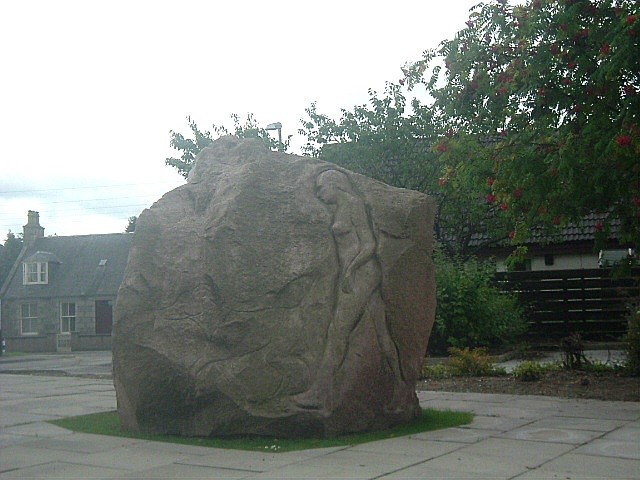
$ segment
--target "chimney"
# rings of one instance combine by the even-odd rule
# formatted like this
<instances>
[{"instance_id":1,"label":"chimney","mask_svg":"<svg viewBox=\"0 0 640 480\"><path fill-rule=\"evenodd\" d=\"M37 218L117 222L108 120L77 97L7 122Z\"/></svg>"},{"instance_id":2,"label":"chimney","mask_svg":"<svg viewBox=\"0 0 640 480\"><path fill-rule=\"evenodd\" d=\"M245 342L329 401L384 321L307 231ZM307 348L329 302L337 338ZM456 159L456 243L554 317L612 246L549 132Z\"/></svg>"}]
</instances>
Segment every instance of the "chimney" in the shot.
<instances>
[{"instance_id":1,"label":"chimney","mask_svg":"<svg viewBox=\"0 0 640 480\"><path fill-rule=\"evenodd\" d=\"M25 246L31 246L35 243L36 239L44 237L44 227L40 226L39 221L39 212L33 211L28 211L28 220L27 224L23 226L23 238Z\"/></svg>"}]
</instances>

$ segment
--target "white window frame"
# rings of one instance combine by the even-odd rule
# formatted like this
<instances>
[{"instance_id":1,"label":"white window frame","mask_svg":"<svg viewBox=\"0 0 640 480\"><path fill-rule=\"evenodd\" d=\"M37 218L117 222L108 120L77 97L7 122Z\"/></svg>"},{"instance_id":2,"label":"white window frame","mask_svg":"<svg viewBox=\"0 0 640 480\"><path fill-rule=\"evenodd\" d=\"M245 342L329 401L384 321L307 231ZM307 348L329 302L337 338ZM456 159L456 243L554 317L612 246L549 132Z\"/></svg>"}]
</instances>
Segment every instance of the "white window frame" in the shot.
<instances>
[{"instance_id":1,"label":"white window frame","mask_svg":"<svg viewBox=\"0 0 640 480\"><path fill-rule=\"evenodd\" d=\"M26 336L32 335L36 335L39 333L37 327L38 325L37 302L21 303L20 306L20 315L21 335ZM28 328L24 327L28 324ZM26 316L25 313L25 308L26 310Z\"/></svg>"},{"instance_id":2,"label":"white window frame","mask_svg":"<svg viewBox=\"0 0 640 480\"><path fill-rule=\"evenodd\" d=\"M48 284L48 262L23 262L23 285Z\"/></svg>"},{"instance_id":3,"label":"white window frame","mask_svg":"<svg viewBox=\"0 0 640 480\"><path fill-rule=\"evenodd\" d=\"M60 330L61 334L70 334L76 331L76 304L72 302L64 302L60 304Z\"/></svg>"}]
</instances>

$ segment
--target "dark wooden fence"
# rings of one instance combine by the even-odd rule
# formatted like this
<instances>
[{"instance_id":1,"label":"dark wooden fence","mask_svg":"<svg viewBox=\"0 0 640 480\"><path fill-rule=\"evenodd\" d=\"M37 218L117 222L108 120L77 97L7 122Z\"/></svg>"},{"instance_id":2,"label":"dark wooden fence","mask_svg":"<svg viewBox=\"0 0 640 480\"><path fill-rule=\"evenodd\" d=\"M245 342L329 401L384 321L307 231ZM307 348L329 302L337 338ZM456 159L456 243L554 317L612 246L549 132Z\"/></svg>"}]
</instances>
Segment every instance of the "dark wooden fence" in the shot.
<instances>
[{"instance_id":1,"label":"dark wooden fence","mask_svg":"<svg viewBox=\"0 0 640 480\"><path fill-rule=\"evenodd\" d=\"M527 317L530 323L529 336L533 339L558 339L578 331L585 339L610 341L619 339L626 331L627 325L625 318L632 306L638 307L640 276L640 268L634 268L629 276L619 279L611 269L597 269L496 273L496 279L502 290L516 292L526 308Z\"/></svg>"}]
</instances>

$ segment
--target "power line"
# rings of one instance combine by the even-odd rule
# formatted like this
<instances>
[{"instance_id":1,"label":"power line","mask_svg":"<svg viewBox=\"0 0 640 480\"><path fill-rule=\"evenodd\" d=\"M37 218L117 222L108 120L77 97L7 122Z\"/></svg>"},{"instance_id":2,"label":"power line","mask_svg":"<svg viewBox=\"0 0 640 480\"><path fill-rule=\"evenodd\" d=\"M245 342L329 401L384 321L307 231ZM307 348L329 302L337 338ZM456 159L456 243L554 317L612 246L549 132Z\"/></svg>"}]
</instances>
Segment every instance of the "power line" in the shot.
<instances>
[{"instance_id":1,"label":"power line","mask_svg":"<svg viewBox=\"0 0 640 480\"><path fill-rule=\"evenodd\" d=\"M103 205L98 207L91 207L85 204L89 204L97 202L112 202L139 199L148 199L150 203L157 200L157 198L152 200L149 195L140 195L138 196L115 197L74 200L50 201L46 201L47 205L72 204L70 207L79 206L83 209L108 208L123 206L122 207L141 205L140 204L130 205L114 205L112 204L107 206ZM15 213L7 212L1 212L0 217L17 216ZM55 209L46 209L44 210L39 210L40 214L57 210Z\"/></svg>"},{"instance_id":2,"label":"power line","mask_svg":"<svg viewBox=\"0 0 640 480\"><path fill-rule=\"evenodd\" d=\"M119 205L104 207L88 207L83 209L65 210L63 213L58 210L41 210L38 212L42 215L43 224L46 228L46 220L47 216L58 221L62 218L66 221L70 220L78 223L99 215L128 217L139 214L144 208L148 208L152 202L142 204L135 204ZM4 223L0 224L0 229L3 230L19 228L26 220L26 216L22 217L14 215L15 220L3 219Z\"/></svg>"},{"instance_id":3,"label":"power line","mask_svg":"<svg viewBox=\"0 0 640 480\"><path fill-rule=\"evenodd\" d=\"M68 187L61 188L41 189L13 190L8 190L0 191L0 194L19 193L29 193L48 192L57 191L76 190L85 189L108 188L116 188L130 186L157 185L170 185L164 182L151 182L147 183L136 183L122 184L102 185L90 186Z\"/></svg>"},{"instance_id":4,"label":"power line","mask_svg":"<svg viewBox=\"0 0 640 480\"><path fill-rule=\"evenodd\" d=\"M27 199L25 194L50 193L47 200L43 200L43 195L38 195L33 198L37 203L36 209L42 216L43 224L46 228L47 217L54 223L61 222L79 224L85 222L91 222L98 217L120 217L127 219L132 216L137 215L144 209L149 207L165 193L179 185L165 182L147 182L143 183L131 183L42 189L2 190L0 194L14 194L12 198L6 198L7 202L19 202L23 204ZM111 195L69 200L53 200L57 198L65 198L57 192L73 191L77 192L89 190L127 188L135 195L126 195L118 196L114 191ZM6 208L0 214L0 232L10 230L19 232L26 219L26 212L17 213L13 206L9 212ZM134 187L144 187L153 186L163 187L160 192L151 192L147 194L140 194ZM0 203L6 199L0 198Z\"/></svg>"},{"instance_id":5,"label":"power line","mask_svg":"<svg viewBox=\"0 0 640 480\"><path fill-rule=\"evenodd\" d=\"M55 216L59 216L59 213L64 213L64 215L79 213L86 211L94 211L92 212L100 211L117 210L134 208L147 208L152 202L145 203L141 203L118 205L85 207L79 208L61 210L57 209L39 209L38 211L41 215L52 214L58 214ZM13 214L3 214L1 215L12 216L18 219L22 215Z\"/></svg>"},{"instance_id":6,"label":"power line","mask_svg":"<svg viewBox=\"0 0 640 480\"><path fill-rule=\"evenodd\" d=\"M47 207L43 208L37 208L38 212L44 215L48 213L61 212L59 211L69 212L91 210L96 210L135 207L146 207L159 199L141 196L139 197L125 197L102 199L80 200L68 201L46 202ZM17 218L22 216L23 212L5 212L0 213L0 221L10 218ZM48 208L48 205L71 204L61 207ZM90 205L96 202L103 202L99 205ZM127 203L118 203L120 202L129 202Z\"/></svg>"}]
</instances>

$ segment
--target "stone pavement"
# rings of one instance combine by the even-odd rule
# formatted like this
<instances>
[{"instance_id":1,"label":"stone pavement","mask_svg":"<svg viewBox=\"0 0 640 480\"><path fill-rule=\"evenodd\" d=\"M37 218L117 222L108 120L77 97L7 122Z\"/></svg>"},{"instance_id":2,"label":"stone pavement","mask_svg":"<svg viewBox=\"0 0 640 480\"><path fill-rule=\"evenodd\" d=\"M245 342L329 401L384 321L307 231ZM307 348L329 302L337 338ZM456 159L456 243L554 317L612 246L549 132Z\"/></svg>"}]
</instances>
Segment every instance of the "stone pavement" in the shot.
<instances>
[{"instance_id":1,"label":"stone pavement","mask_svg":"<svg viewBox=\"0 0 640 480\"><path fill-rule=\"evenodd\" d=\"M594 400L570 400L547 397L431 392L419 392L420 404L430 408L472 411L476 416L472 425L352 446L286 453L248 452L178 445L104 436L73 433L45 422L52 419L115 409L115 393L110 380L93 377L57 376L50 374L28 375L26 370L18 368L14 357L0 358L0 372L9 370L7 360L24 373L0 373L0 479L278 479L323 479L636 479L640 478L640 404L633 402L605 402ZM41 366L62 359L41 360Z\"/></svg>"}]
</instances>

